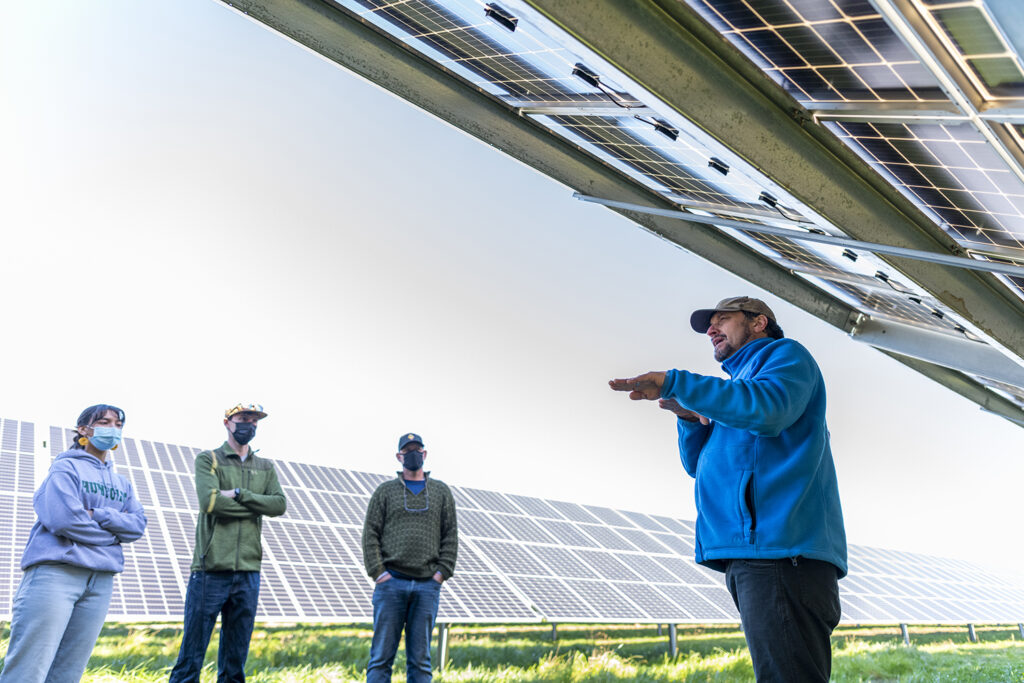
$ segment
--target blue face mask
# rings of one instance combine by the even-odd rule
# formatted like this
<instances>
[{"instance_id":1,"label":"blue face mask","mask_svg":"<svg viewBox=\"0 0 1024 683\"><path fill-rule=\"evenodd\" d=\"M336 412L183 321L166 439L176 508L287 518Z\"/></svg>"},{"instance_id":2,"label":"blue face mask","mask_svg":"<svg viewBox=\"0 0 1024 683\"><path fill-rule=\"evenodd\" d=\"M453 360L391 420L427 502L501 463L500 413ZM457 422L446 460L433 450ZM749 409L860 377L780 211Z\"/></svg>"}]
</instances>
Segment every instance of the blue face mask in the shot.
<instances>
[{"instance_id":1,"label":"blue face mask","mask_svg":"<svg viewBox=\"0 0 1024 683\"><path fill-rule=\"evenodd\" d=\"M120 444L122 436L122 430L116 427L100 426L93 427L94 434L88 439L95 449L102 451L108 451L114 448Z\"/></svg>"}]
</instances>

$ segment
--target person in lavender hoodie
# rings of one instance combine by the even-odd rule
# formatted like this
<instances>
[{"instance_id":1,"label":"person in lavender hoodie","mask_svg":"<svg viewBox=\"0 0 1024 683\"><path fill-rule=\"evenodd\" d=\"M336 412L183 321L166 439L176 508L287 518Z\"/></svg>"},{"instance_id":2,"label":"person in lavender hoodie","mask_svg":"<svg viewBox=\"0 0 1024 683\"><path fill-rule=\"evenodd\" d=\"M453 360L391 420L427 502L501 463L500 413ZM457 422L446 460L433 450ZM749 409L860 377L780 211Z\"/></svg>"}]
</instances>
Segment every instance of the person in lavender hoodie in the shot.
<instances>
[{"instance_id":1,"label":"person in lavender hoodie","mask_svg":"<svg viewBox=\"0 0 1024 683\"><path fill-rule=\"evenodd\" d=\"M24 574L13 602L10 638L0 683L66 683L80 680L104 622L110 601L114 574L124 570L122 544L140 539L148 522L128 478L114 473L109 455L120 443L125 413L112 405L95 405L85 409L77 421L77 438L72 448L57 457L32 501L38 519L32 529L21 562Z\"/></svg>"}]
</instances>

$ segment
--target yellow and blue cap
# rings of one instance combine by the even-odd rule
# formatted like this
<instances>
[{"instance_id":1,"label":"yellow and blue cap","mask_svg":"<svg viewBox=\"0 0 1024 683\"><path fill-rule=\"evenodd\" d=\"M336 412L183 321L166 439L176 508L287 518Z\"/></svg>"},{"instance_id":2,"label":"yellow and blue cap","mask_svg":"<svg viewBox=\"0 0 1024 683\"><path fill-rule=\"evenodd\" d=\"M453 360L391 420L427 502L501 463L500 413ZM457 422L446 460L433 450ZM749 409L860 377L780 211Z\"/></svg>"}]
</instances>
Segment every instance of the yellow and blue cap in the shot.
<instances>
[{"instance_id":1,"label":"yellow and blue cap","mask_svg":"<svg viewBox=\"0 0 1024 683\"><path fill-rule=\"evenodd\" d=\"M253 404L255 403L245 404L239 403L225 411L225 418L229 419L233 416L240 413L253 413L257 415L259 420L267 417L267 414L264 410L262 404Z\"/></svg>"}]
</instances>

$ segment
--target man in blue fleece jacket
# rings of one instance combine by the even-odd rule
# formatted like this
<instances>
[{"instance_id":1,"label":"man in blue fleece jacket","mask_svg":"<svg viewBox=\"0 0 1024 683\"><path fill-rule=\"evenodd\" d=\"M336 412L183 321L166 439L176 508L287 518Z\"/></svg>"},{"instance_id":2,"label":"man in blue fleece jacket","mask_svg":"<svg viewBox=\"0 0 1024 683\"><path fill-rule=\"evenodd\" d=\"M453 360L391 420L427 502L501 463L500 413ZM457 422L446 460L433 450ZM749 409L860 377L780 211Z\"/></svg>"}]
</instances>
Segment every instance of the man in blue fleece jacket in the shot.
<instances>
[{"instance_id":1,"label":"man in blue fleece jacket","mask_svg":"<svg viewBox=\"0 0 1024 683\"><path fill-rule=\"evenodd\" d=\"M696 526L696 562L726 573L726 583L737 607L758 681L828 681L831 667L830 635L841 615L837 581L847 572L846 542L836 476L825 419L826 397L822 374L808 351L798 342L785 338L770 308L761 300L736 296L691 314L691 327L710 336L715 358L731 379L704 376L683 370L650 373L609 382L613 390L629 391L631 400L659 400L659 406L676 414L680 457L686 472L695 478Z\"/></svg>"}]
</instances>

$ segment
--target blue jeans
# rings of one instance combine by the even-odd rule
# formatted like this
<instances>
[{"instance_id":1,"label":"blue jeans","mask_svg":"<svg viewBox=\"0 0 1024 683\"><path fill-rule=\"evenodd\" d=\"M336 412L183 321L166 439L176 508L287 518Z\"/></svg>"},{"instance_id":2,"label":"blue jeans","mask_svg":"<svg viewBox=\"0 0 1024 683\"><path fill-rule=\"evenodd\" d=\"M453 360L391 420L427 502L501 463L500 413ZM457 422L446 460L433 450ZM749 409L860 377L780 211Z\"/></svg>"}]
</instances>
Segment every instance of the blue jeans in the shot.
<instances>
[{"instance_id":1,"label":"blue jeans","mask_svg":"<svg viewBox=\"0 0 1024 683\"><path fill-rule=\"evenodd\" d=\"M428 683L432 680L430 650L432 633L438 609L441 584L433 579L412 580L393 577L376 585L373 593L374 629L367 672L367 683L386 683L391 680L392 668L403 629L406 634L407 683Z\"/></svg>"},{"instance_id":2,"label":"blue jeans","mask_svg":"<svg viewBox=\"0 0 1024 683\"><path fill-rule=\"evenodd\" d=\"M797 557L774 560L729 560L726 569L726 584L740 613L742 625L758 683L826 682L830 679L831 661L831 633L841 618L841 611L836 567L828 562Z\"/></svg>"},{"instance_id":3,"label":"blue jeans","mask_svg":"<svg viewBox=\"0 0 1024 683\"><path fill-rule=\"evenodd\" d=\"M113 572L99 572L64 564L42 564L29 567L24 573L13 602L9 645L0 679L4 683L64 683L81 679L107 614L113 583Z\"/></svg>"},{"instance_id":4,"label":"blue jeans","mask_svg":"<svg viewBox=\"0 0 1024 683\"><path fill-rule=\"evenodd\" d=\"M245 683L244 669L256 614L260 585L260 573L256 571L228 571L210 572L196 571L191 574L186 594L183 638L177 661L170 674L170 683L199 683L201 670L218 613L221 617L221 631L218 655L218 683Z\"/></svg>"}]
</instances>

